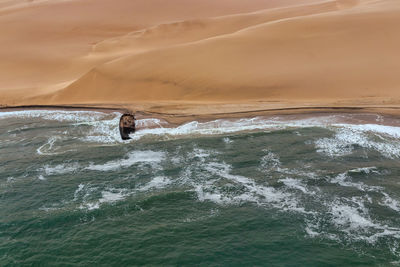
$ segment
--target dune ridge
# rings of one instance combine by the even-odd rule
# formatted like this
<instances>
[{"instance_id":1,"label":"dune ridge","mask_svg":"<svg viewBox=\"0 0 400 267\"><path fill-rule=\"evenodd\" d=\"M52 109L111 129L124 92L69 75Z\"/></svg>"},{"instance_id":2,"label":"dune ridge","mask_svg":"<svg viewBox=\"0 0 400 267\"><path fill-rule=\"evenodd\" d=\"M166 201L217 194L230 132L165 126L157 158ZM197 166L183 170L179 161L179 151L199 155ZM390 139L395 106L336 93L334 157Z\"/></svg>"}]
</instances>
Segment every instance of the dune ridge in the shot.
<instances>
[{"instance_id":1,"label":"dune ridge","mask_svg":"<svg viewBox=\"0 0 400 267\"><path fill-rule=\"evenodd\" d=\"M13 104L52 104L121 105L137 107L139 103L148 103L153 107L183 105L194 105L219 103L229 105L236 102L254 107L257 102L273 107L277 104L289 106L308 105L355 106L364 105L398 105L400 98L400 55L397 51L400 46L400 6L396 0L337 0L321 1L315 0L270 2L256 1L245 10L231 0L224 3L232 9L223 6L219 15L205 13L200 15L186 14L186 17L173 15L163 21L156 20L144 26L125 27L126 32L112 36L100 36L98 40L78 53L69 64L70 71L45 83L35 93L23 95ZM14 90L8 99L17 96Z\"/></svg>"}]
</instances>

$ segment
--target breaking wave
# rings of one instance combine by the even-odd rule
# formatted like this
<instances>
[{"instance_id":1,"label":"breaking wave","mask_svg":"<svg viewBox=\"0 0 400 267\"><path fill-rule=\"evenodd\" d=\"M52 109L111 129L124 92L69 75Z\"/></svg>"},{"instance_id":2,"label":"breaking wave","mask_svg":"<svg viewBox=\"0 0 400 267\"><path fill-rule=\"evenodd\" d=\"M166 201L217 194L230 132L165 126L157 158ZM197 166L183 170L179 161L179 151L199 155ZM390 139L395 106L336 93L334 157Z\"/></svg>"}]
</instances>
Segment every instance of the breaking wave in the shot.
<instances>
[{"instance_id":1,"label":"breaking wave","mask_svg":"<svg viewBox=\"0 0 400 267\"><path fill-rule=\"evenodd\" d=\"M335 132L334 138L324 138L314 141L318 152L325 154L332 157L337 156L343 156L351 154L354 150L356 146L376 151L389 158L400 157L400 145L399 141L400 131L400 127L386 126L382 129L382 125L367 125L367 127L355 125L332 125L336 128L329 128Z\"/></svg>"},{"instance_id":2,"label":"breaking wave","mask_svg":"<svg viewBox=\"0 0 400 267\"><path fill-rule=\"evenodd\" d=\"M22 111L14 111L0 112L0 119L18 118L31 119L39 118L43 120L57 121L62 122L77 122L94 121L98 121L105 118L107 115L107 113L94 111L75 111L53 110L24 110ZM115 115L116 113L112 113Z\"/></svg>"},{"instance_id":3,"label":"breaking wave","mask_svg":"<svg viewBox=\"0 0 400 267\"><path fill-rule=\"evenodd\" d=\"M366 123L360 124L356 115L328 115L309 118L294 118L282 116L270 117L261 117L237 119L221 119L205 122L192 121L172 128L165 120L154 118L137 119L137 130L135 134L131 135L132 139L130 142L136 142L142 139L154 139L165 140L188 137L228 134L252 131L273 131L287 129L294 129L318 127L331 131L335 134L331 137L321 138L313 142L318 152L331 157L344 156L352 154L356 146L376 151L389 158L400 157L400 127L386 125L382 125L383 118L372 115L365 122L376 121L376 124ZM0 119L19 118L39 119L43 121L56 121L70 124L72 126L63 131L51 132L51 136L48 136L47 141L37 148L37 154L42 155L53 155L57 153L64 153L67 149L60 149L58 144L72 138L77 138L82 141L97 144L119 144L124 143L120 137L118 127L119 118L121 114L117 112L107 113L92 111L61 111L32 110L24 111L0 112ZM232 141L225 137L224 142L229 145Z\"/></svg>"},{"instance_id":4,"label":"breaking wave","mask_svg":"<svg viewBox=\"0 0 400 267\"><path fill-rule=\"evenodd\" d=\"M80 166L78 163L72 163L70 164L59 164L54 166L46 165L43 168L45 174L48 175L56 175L70 173L74 172L78 170Z\"/></svg>"},{"instance_id":5,"label":"breaking wave","mask_svg":"<svg viewBox=\"0 0 400 267\"><path fill-rule=\"evenodd\" d=\"M165 158L165 154L163 152L147 151L132 151L126 155L126 157L122 159L109 161L103 164L91 164L86 168L87 170L104 171L110 171L117 170L123 168L129 167L135 164L140 163L148 164L152 165L157 164Z\"/></svg>"},{"instance_id":6,"label":"breaking wave","mask_svg":"<svg viewBox=\"0 0 400 267\"><path fill-rule=\"evenodd\" d=\"M305 224L304 231L311 238L327 238L345 243L360 242L374 244L382 238L390 236L396 244L400 241L400 229L378 219L371 205L377 205L388 208L395 212L400 212L400 201L388 193L384 187L368 185L361 181L354 181L355 177L361 176L365 180L383 174L375 167L362 167L353 169L334 175L325 175L321 173L312 173L288 168L283 166L278 156L270 151L265 150L259 168L265 176L269 176L272 172L278 172L281 177L276 185L272 185L265 181L252 178L243 175L235 174L231 164L216 159L217 151L195 148L184 156L180 156L179 160L174 163L180 166L185 166L177 177L156 176L144 183L140 183L131 189L110 187L106 188L80 184L76 190L73 197L79 204L80 209L90 210L99 209L104 204L113 204L142 192L159 191L168 188L185 188L195 194L197 200L201 202L211 202L217 205L233 205L252 204L270 209L277 209L282 212L292 212L303 217ZM138 163L135 159L129 160L129 153L127 158L122 161L113 161L103 165L99 169L107 171ZM143 155L144 161L160 164L162 159L173 156L147 150ZM350 196L333 194L328 184L334 185L355 190ZM184 163L189 159L198 159L189 165Z\"/></svg>"},{"instance_id":7,"label":"breaking wave","mask_svg":"<svg viewBox=\"0 0 400 267\"><path fill-rule=\"evenodd\" d=\"M358 124L344 116L334 115L295 119L286 117L235 119L222 119L205 122L194 121L175 127L160 119L150 118L137 120L138 131L133 135L129 145L136 143L143 146L130 151L128 146L120 153L122 147L118 129L119 113L108 113L81 111L18 111L0 113L0 120L18 117L23 118L62 122L62 128L49 127L48 132L29 141L34 145L33 152L41 161L40 165L35 167L34 179L40 179L42 185L65 174L78 174L84 172L93 176L105 173L107 178L87 181L82 177L60 206L66 205L85 213L118 204L146 193L167 194L168 190L189 192L197 202L211 204L218 208L230 206L251 205L297 216L304 221L304 234L309 238L325 238L347 244L362 242L373 245L384 239L392 247L398 246L400 241L400 228L390 216L384 219L382 213L400 215L400 199L384 181L384 176L391 171L378 165L384 160L396 165L400 156L400 127L379 124L385 122L383 117L376 118L376 124L368 123ZM289 145L275 150L268 147L261 147L267 142L274 147L275 141L264 139L257 144L257 161L251 162L252 172L238 170L234 158L232 154L240 142L237 133L250 132L272 132L287 129L295 139L290 145L295 145L300 142L303 150L284 156ZM59 161L55 164L47 161L50 157L78 150L83 143L90 146L108 146L118 151L118 156L105 157L104 161L92 159L85 161ZM219 138L218 142L223 145L219 149L204 145L182 143L169 150L156 146L143 148L147 140L156 141L173 140L185 138L196 141L193 137L210 135ZM2 191L20 181L19 176L10 173L0 184ZM353 156L366 158L378 155L366 166L359 160L352 161L352 165L346 165L347 156ZM20 136L31 129L28 124L11 133ZM315 154L307 161L301 159L306 153ZM321 164L320 157L332 164L334 158L334 166ZM42 209L49 212L59 206L51 205ZM243 153L252 154L247 146L242 146ZM313 135L308 136L306 128L313 128ZM127 169L130 174L113 173ZM224 158L225 148L230 154ZM318 166L312 165L313 161L318 161ZM252 135L246 142L251 143ZM355 153L363 151L361 156Z\"/></svg>"}]
</instances>

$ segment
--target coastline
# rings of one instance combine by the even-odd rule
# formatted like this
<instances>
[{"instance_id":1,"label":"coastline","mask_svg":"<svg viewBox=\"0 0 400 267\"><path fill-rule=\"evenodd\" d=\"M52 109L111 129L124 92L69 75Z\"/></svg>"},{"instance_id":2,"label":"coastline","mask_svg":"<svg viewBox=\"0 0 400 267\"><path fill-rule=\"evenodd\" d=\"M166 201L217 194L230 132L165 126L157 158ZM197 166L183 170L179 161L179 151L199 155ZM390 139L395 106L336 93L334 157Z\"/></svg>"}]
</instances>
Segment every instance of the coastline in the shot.
<instances>
[{"instance_id":1,"label":"coastline","mask_svg":"<svg viewBox=\"0 0 400 267\"><path fill-rule=\"evenodd\" d=\"M52 110L75 111L93 111L107 113L117 112L122 113L130 112L135 114L138 119L142 119L155 118L164 120L170 125L175 126L194 121L204 122L221 119L225 120L258 117L284 116L292 119L309 118L326 115L351 114L379 115L383 116L390 121L395 121L400 118L400 107L387 105L379 106L367 106L363 105L353 106L341 106L337 105L331 106L310 106L288 105L285 106L265 108L265 105L254 105L250 108L237 111L231 106L234 104L220 104L217 110L210 108L211 113L207 113L203 110L209 106L205 104L193 106L189 109L190 113L183 110L179 111L167 108L169 106L157 106L156 108L163 110L154 110L154 106L149 105L149 103L143 103L141 104L87 104L81 105L77 104L65 105L34 105L0 106L0 112L35 110ZM397 121L394 125L400 125Z\"/></svg>"}]
</instances>

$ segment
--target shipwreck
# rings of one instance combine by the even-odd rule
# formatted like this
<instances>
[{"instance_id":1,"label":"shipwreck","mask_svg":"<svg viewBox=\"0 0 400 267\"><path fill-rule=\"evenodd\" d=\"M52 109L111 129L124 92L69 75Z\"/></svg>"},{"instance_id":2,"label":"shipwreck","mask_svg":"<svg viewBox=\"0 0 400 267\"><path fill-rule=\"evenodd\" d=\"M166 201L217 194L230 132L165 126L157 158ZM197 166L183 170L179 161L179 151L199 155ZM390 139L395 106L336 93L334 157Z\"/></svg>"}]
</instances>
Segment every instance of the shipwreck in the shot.
<instances>
[{"instance_id":1,"label":"shipwreck","mask_svg":"<svg viewBox=\"0 0 400 267\"><path fill-rule=\"evenodd\" d=\"M132 139L130 138L132 137L128 136L136 131L135 119L136 120L134 115L130 113L126 113L121 116L119 124L119 129L122 140L127 140Z\"/></svg>"}]
</instances>

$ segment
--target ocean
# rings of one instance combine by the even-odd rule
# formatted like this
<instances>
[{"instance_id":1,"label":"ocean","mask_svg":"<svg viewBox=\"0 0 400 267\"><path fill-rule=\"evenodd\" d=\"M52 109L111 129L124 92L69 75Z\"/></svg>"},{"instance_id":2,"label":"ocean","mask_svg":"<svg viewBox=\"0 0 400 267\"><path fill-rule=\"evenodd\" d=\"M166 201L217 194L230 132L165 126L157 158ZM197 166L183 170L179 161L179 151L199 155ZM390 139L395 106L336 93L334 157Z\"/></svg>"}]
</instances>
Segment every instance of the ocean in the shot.
<instances>
[{"instance_id":1,"label":"ocean","mask_svg":"<svg viewBox=\"0 0 400 267\"><path fill-rule=\"evenodd\" d=\"M162 119L150 118L137 120L138 130L128 142L120 140L118 126L120 114L89 111L60 111L30 110L0 112L0 266L40 265L90 265L123 266L127 265L276 266L395 266L400 264L400 120L373 114L319 114L303 116L277 116L234 119L221 119L205 122L189 122L179 126L172 126Z\"/></svg>"}]
</instances>

